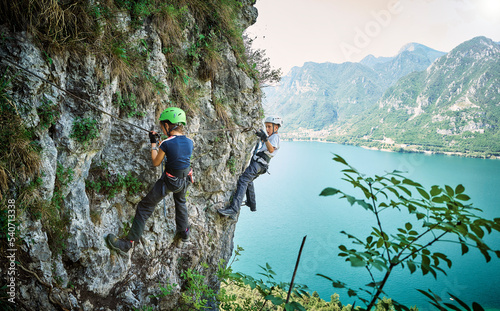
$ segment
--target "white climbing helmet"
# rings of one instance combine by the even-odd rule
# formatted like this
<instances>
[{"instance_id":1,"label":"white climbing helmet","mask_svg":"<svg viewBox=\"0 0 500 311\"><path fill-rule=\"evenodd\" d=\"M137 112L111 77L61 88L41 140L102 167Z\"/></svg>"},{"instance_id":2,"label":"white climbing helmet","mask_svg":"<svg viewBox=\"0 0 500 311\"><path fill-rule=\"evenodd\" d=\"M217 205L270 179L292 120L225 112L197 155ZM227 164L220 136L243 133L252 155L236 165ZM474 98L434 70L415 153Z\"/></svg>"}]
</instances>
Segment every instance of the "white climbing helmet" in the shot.
<instances>
[{"instance_id":1,"label":"white climbing helmet","mask_svg":"<svg viewBox=\"0 0 500 311\"><path fill-rule=\"evenodd\" d=\"M280 126L280 128L283 124L283 121L281 117L277 116L268 116L264 121L264 123L272 123Z\"/></svg>"}]
</instances>

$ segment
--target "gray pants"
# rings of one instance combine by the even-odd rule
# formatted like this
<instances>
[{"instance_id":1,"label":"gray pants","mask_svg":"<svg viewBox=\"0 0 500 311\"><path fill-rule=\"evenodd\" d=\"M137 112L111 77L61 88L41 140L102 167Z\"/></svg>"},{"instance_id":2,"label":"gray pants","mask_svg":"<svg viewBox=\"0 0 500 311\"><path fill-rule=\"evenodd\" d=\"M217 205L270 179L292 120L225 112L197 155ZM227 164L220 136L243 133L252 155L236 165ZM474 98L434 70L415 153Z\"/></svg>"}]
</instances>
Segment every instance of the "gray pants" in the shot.
<instances>
[{"instance_id":1,"label":"gray pants","mask_svg":"<svg viewBox=\"0 0 500 311\"><path fill-rule=\"evenodd\" d=\"M169 192L173 192L173 196L175 204L175 208L176 232L185 232L188 227L188 215L185 196L188 184L189 184L186 178L169 177L164 174L163 177L158 180L146 196L138 203L134 220L131 228L126 239L133 241L138 241L142 235L147 220L151 215L157 205Z\"/></svg>"},{"instance_id":2,"label":"gray pants","mask_svg":"<svg viewBox=\"0 0 500 311\"><path fill-rule=\"evenodd\" d=\"M238 211L241 205L243 198L245 194L247 199L246 203L253 211L256 207L256 203L254 186L253 181L255 179L260 175L267 171L267 167L260 163L252 160L249 165L244 172L238 179L237 188L231 203L229 207L236 211Z\"/></svg>"}]
</instances>

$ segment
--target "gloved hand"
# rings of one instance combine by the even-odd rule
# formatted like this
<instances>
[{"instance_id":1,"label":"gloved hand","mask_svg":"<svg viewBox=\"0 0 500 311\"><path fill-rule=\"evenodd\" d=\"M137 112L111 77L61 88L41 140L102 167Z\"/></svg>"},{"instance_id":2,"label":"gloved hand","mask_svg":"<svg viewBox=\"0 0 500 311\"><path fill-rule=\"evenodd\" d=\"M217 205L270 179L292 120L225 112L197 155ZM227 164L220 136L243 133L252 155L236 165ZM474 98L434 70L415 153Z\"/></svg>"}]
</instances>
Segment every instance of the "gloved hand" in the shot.
<instances>
[{"instance_id":1,"label":"gloved hand","mask_svg":"<svg viewBox=\"0 0 500 311\"><path fill-rule=\"evenodd\" d=\"M150 131L149 134L150 143L157 143L157 138L158 134L156 132L152 131Z\"/></svg>"},{"instance_id":2,"label":"gloved hand","mask_svg":"<svg viewBox=\"0 0 500 311\"><path fill-rule=\"evenodd\" d=\"M256 131L255 134L264 142L266 142L268 139L268 137L266 133L261 129L260 131Z\"/></svg>"}]
</instances>

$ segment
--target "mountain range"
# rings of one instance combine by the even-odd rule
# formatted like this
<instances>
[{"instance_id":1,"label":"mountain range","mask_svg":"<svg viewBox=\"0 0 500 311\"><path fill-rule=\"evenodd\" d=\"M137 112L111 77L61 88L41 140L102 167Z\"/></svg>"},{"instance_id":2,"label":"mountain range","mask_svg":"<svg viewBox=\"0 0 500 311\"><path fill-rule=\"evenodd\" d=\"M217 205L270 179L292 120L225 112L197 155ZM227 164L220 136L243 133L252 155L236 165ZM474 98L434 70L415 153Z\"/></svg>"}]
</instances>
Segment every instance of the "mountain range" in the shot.
<instances>
[{"instance_id":1,"label":"mountain range","mask_svg":"<svg viewBox=\"0 0 500 311\"><path fill-rule=\"evenodd\" d=\"M358 63L306 63L301 67L294 67L282 80L280 85L266 90L266 99L264 105L266 112L281 115L285 122L283 129L284 137L296 137L309 138L315 133L323 138L337 142L400 150L430 150L440 152L455 152L486 155L500 155L500 136L498 127L500 115L500 45L485 37L477 37L461 44L448 53L438 51L417 43L406 44L395 57L376 57L369 55Z\"/></svg>"}]
</instances>

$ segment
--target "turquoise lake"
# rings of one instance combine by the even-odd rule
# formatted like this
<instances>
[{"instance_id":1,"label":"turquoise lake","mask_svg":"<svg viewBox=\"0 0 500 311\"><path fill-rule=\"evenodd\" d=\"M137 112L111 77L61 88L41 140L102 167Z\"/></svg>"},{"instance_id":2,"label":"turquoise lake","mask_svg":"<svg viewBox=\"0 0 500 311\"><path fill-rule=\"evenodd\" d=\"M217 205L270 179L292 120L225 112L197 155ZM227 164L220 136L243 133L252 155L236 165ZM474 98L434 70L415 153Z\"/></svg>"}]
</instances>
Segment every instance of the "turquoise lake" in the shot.
<instances>
[{"instance_id":1,"label":"turquoise lake","mask_svg":"<svg viewBox=\"0 0 500 311\"><path fill-rule=\"evenodd\" d=\"M338 246L343 244L350 248L355 248L340 231L345 231L360 238L366 236L376 224L374 216L357 205L351 207L346 200L340 200L338 196L320 197L319 193L326 187L335 187L357 197L363 197L360 192L341 179L344 166L332 160L334 153L338 154L359 171L369 176L395 170L406 171L405 176L421 184L428 189L433 185L449 185L454 188L459 184L463 185L474 206L483 210L481 216L488 219L500 217L500 160L475 159L441 155L412 154L384 152L343 145L315 142L282 142L279 154L271 161L270 174L261 175L255 182L257 201L257 212L253 213L243 205L236 228L234 243L246 249L239 260L233 264L233 270L259 277L260 265L269 264L277 274L276 280L290 283L302 237L307 236L295 282L307 285L311 291L317 291L323 299L330 301L330 296L337 292L343 305L352 304L356 299L348 296L346 291L332 287L331 282L315 274L319 273L344 282L353 288L358 288L372 281L366 269L353 267L340 256ZM436 310L417 289L430 289L446 301L451 302L449 292L465 301L470 306L474 300L487 309L500 309L500 260L492 254L492 259L488 264L478 250L472 249L462 257L459 244L441 243L432 248L448 255L453 262L451 269L442 266L448 275L438 273L436 281L431 274L424 276L418 270L413 275L406 269L397 268L391 276L384 290L386 295L407 306L416 306L421 310ZM381 218L385 231L392 232L406 222L406 214L391 211L382 213ZM484 239L493 249L500 249L500 234L486 235ZM355 304L364 306L359 300Z\"/></svg>"}]
</instances>

